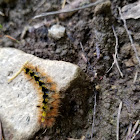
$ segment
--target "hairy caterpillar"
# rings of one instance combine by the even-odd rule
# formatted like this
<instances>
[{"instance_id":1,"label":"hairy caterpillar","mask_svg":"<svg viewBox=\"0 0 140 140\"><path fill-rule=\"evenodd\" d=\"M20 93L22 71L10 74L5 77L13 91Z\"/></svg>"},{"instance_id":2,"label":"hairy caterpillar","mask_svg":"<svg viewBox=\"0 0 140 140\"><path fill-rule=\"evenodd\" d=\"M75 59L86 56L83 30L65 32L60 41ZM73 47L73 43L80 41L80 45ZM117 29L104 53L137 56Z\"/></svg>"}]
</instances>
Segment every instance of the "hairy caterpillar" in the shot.
<instances>
[{"instance_id":1,"label":"hairy caterpillar","mask_svg":"<svg viewBox=\"0 0 140 140\"><path fill-rule=\"evenodd\" d=\"M56 83L53 82L51 78L47 74L42 72L36 67L35 67L27 61L16 74L16 75L9 80L10 83L14 78L16 78L23 70L24 72L24 73L27 78L27 79L31 79L30 81L32 82L35 87L35 88L39 89L37 91L39 98L39 104L37 105L39 113L38 119L40 124L45 128L46 127L52 127L54 125L55 121L55 119L58 115L58 110L60 101L60 97L59 93L57 93L56 87Z\"/></svg>"}]
</instances>

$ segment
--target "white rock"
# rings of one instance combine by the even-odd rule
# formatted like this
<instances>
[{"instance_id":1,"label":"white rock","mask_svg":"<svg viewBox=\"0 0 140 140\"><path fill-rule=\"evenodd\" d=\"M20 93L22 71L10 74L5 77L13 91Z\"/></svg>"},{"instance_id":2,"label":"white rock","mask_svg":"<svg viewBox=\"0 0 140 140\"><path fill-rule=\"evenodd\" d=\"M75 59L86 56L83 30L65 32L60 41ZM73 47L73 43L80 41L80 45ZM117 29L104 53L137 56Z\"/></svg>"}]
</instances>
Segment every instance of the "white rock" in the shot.
<instances>
[{"instance_id":1,"label":"white rock","mask_svg":"<svg viewBox=\"0 0 140 140\"><path fill-rule=\"evenodd\" d=\"M63 91L67 89L70 85L71 83L77 79L79 79L80 73L79 75L80 71L79 67L73 64L67 62L59 61L44 60L23 52L16 49L10 48L0 48L0 119L2 122L5 138L7 140L27 140L32 137L34 136L34 134L40 130L40 126L38 122L37 109L36 105L37 107L38 99L37 92L33 86L30 81L25 78L23 72L20 73L12 82L8 84L8 79L10 79L21 67L27 60L35 66L39 67L41 69L46 73L52 77L54 82L56 82L58 87L57 88L58 91Z\"/></svg>"},{"instance_id":2,"label":"white rock","mask_svg":"<svg viewBox=\"0 0 140 140\"><path fill-rule=\"evenodd\" d=\"M53 38L57 40L63 37L64 37L65 33L65 27L64 27L60 25L53 25L48 31L48 35Z\"/></svg>"},{"instance_id":3,"label":"white rock","mask_svg":"<svg viewBox=\"0 0 140 140\"><path fill-rule=\"evenodd\" d=\"M122 8L122 14L124 19L128 19L132 18L135 19L139 19L140 17L140 1L130 4L126 5Z\"/></svg>"}]
</instances>

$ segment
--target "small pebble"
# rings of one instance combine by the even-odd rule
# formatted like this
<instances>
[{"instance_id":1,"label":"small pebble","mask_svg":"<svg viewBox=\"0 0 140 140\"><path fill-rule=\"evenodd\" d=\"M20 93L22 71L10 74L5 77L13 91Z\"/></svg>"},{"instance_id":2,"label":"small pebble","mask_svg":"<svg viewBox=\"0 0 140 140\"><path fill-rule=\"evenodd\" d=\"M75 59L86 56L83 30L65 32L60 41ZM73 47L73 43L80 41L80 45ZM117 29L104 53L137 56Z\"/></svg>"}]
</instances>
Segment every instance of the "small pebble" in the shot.
<instances>
[{"instance_id":1,"label":"small pebble","mask_svg":"<svg viewBox=\"0 0 140 140\"><path fill-rule=\"evenodd\" d=\"M60 25L53 25L48 31L48 35L53 38L57 40L63 37L64 37L65 33L65 27L64 27Z\"/></svg>"},{"instance_id":2,"label":"small pebble","mask_svg":"<svg viewBox=\"0 0 140 140\"><path fill-rule=\"evenodd\" d=\"M100 90L101 89L99 85L96 85L95 88L96 90Z\"/></svg>"}]
</instances>

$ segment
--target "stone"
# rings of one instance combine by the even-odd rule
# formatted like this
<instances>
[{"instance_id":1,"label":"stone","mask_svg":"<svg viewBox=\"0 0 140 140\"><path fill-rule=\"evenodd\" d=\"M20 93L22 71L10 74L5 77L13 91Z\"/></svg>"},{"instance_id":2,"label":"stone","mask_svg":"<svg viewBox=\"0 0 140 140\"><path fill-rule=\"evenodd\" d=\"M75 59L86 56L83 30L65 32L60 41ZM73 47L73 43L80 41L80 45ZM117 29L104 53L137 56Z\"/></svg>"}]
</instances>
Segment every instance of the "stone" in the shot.
<instances>
[{"instance_id":1,"label":"stone","mask_svg":"<svg viewBox=\"0 0 140 140\"><path fill-rule=\"evenodd\" d=\"M95 15L104 14L112 13L111 12L111 2L108 0L102 3L97 5L94 10Z\"/></svg>"},{"instance_id":2,"label":"stone","mask_svg":"<svg viewBox=\"0 0 140 140\"><path fill-rule=\"evenodd\" d=\"M65 33L65 27L64 27L60 25L53 25L48 31L48 35L53 38L57 40L63 37L64 37Z\"/></svg>"},{"instance_id":3,"label":"stone","mask_svg":"<svg viewBox=\"0 0 140 140\"><path fill-rule=\"evenodd\" d=\"M49 75L57 85L58 92L64 93L67 89L71 88L70 92L73 94L67 96L73 96L73 99L68 99L68 101L73 100L74 102L74 98L79 94L78 98L75 100L80 100L84 100L84 96L88 93L87 86L85 86L85 91L82 89L86 83L84 75L78 66L67 62L59 61L44 60L36 57L30 54L27 54L19 50L11 48L0 48L0 119L2 123L4 136L5 136L5 140L27 140L34 137L34 136L41 128L40 123L39 125L38 118L37 109L38 99L37 92L30 81L25 78L22 71L12 82L8 83L8 79L10 79L22 66L26 61L28 61ZM83 90L80 93L77 89ZM82 105L86 102L82 101ZM84 108L87 109L85 105L84 104ZM77 88L78 84L80 86ZM81 111L81 107L79 110ZM65 118L66 122L69 122L66 120ZM67 100L66 103L67 105Z\"/></svg>"},{"instance_id":4,"label":"stone","mask_svg":"<svg viewBox=\"0 0 140 140\"><path fill-rule=\"evenodd\" d=\"M127 67L131 67L137 65L138 63L138 59L137 61L136 55L130 43L128 43L124 44L121 48L121 53L122 57L126 60L123 60L125 64ZM134 45L136 49L138 56L139 57L140 57L139 53L140 55L140 45L136 43Z\"/></svg>"},{"instance_id":5,"label":"stone","mask_svg":"<svg viewBox=\"0 0 140 140\"><path fill-rule=\"evenodd\" d=\"M122 15L124 19L132 19L130 18L135 19L139 19L140 17L140 1L136 1L138 2L135 2L131 4L126 5L123 7L122 8Z\"/></svg>"}]
</instances>

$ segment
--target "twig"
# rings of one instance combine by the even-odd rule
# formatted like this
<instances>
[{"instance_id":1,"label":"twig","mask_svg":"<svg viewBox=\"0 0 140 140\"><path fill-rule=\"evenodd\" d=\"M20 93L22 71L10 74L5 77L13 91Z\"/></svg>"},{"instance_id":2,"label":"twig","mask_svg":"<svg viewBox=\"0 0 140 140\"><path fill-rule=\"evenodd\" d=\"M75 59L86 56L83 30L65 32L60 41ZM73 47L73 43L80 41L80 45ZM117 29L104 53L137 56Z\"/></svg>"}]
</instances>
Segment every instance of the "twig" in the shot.
<instances>
[{"instance_id":1,"label":"twig","mask_svg":"<svg viewBox=\"0 0 140 140\"><path fill-rule=\"evenodd\" d=\"M133 83L135 83L138 75L138 72L137 69L134 77Z\"/></svg>"},{"instance_id":2,"label":"twig","mask_svg":"<svg viewBox=\"0 0 140 140\"><path fill-rule=\"evenodd\" d=\"M132 127L132 123L130 123L127 134L126 139L126 140L130 140L128 138L131 132Z\"/></svg>"},{"instance_id":3,"label":"twig","mask_svg":"<svg viewBox=\"0 0 140 140\"><path fill-rule=\"evenodd\" d=\"M135 53L136 58L138 61L140 66L140 60L138 56L138 51L137 51L135 46L131 35L129 31L127 26L126 21L123 17L121 11L120 7L117 9L119 9L119 13L122 20L123 20L124 26L125 29L128 35L129 39L131 43L131 45Z\"/></svg>"},{"instance_id":4,"label":"twig","mask_svg":"<svg viewBox=\"0 0 140 140\"><path fill-rule=\"evenodd\" d=\"M66 0L63 0L62 6L62 10L65 6L66 2Z\"/></svg>"},{"instance_id":5,"label":"twig","mask_svg":"<svg viewBox=\"0 0 140 140\"><path fill-rule=\"evenodd\" d=\"M93 116L92 129L91 136L91 140L92 140L93 136L94 128L95 124L95 120L96 110L96 104L97 106L96 101L97 93L95 91L94 99L94 103Z\"/></svg>"},{"instance_id":6,"label":"twig","mask_svg":"<svg viewBox=\"0 0 140 140\"><path fill-rule=\"evenodd\" d=\"M119 140L119 124L120 114L122 106L122 101L121 101L119 106L117 118L117 123L116 136L116 140Z\"/></svg>"},{"instance_id":7,"label":"twig","mask_svg":"<svg viewBox=\"0 0 140 140\"><path fill-rule=\"evenodd\" d=\"M47 1L46 0L42 0L44 1L41 1L37 7L35 7L34 12L39 9L42 5L45 5L43 4Z\"/></svg>"},{"instance_id":8,"label":"twig","mask_svg":"<svg viewBox=\"0 0 140 140\"><path fill-rule=\"evenodd\" d=\"M138 129L131 140L134 140L135 139L136 135L140 133L140 126Z\"/></svg>"},{"instance_id":9,"label":"twig","mask_svg":"<svg viewBox=\"0 0 140 140\"><path fill-rule=\"evenodd\" d=\"M95 32L96 40L97 40L95 44L96 44L96 51L97 59L101 58L100 57L100 53L99 42L102 42L100 41L100 37L98 37L97 33L98 35L98 33L96 29L93 31Z\"/></svg>"},{"instance_id":10,"label":"twig","mask_svg":"<svg viewBox=\"0 0 140 140\"><path fill-rule=\"evenodd\" d=\"M121 76L122 77L123 77L123 73L121 71L117 60L118 54L118 38L116 32L114 28L114 26L112 26L113 31L116 41L115 50L115 54L113 55L114 61L112 64L112 65L106 73L108 73L113 67L115 63L117 67Z\"/></svg>"},{"instance_id":11,"label":"twig","mask_svg":"<svg viewBox=\"0 0 140 140\"><path fill-rule=\"evenodd\" d=\"M113 32L116 40L115 51L115 56L117 59L118 55L118 38L116 32L114 28L114 26L112 26Z\"/></svg>"},{"instance_id":12,"label":"twig","mask_svg":"<svg viewBox=\"0 0 140 140\"><path fill-rule=\"evenodd\" d=\"M137 128L139 124L139 120L138 119L134 126L128 138L128 139L132 139L130 138L134 135L133 134Z\"/></svg>"},{"instance_id":13,"label":"twig","mask_svg":"<svg viewBox=\"0 0 140 140\"><path fill-rule=\"evenodd\" d=\"M3 16L5 16L5 14L0 11L0 15Z\"/></svg>"},{"instance_id":14,"label":"twig","mask_svg":"<svg viewBox=\"0 0 140 140\"><path fill-rule=\"evenodd\" d=\"M18 43L19 43L19 41L9 35L5 35L5 37L6 37Z\"/></svg>"},{"instance_id":15,"label":"twig","mask_svg":"<svg viewBox=\"0 0 140 140\"><path fill-rule=\"evenodd\" d=\"M46 133L47 129L47 127L42 134L42 135Z\"/></svg>"},{"instance_id":16,"label":"twig","mask_svg":"<svg viewBox=\"0 0 140 140\"><path fill-rule=\"evenodd\" d=\"M95 2L81 7L68 10L63 10L63 9L59 11L55 11L51 12L43 13L32 18L34 19L46 16L60 14L61 13L65 13L72 12L80 10L94 6L98 4L106 1L107 0L99 0Z\"/></svg>"},{"instance_id":17,"label":"twig","mask_svg":"<svg viewBox=\"0 0 140 140\"><path fill-rule=\"evenodd\" d=\"M64 8L59 11L66 11L72 9L74 9L80 7L80 5L85 5L87 1L88 0L74 0L66 5L65 6ZM71 17L76 11L72 11L74 12L65 13L61 13L59 16L59 18L63 20L67 18L67 17ZM64 0L63 1L64 3Z\"/></svg>"},{"instance_id":18,"label":"twig","mask_svg":"<svg viewBox=\"0 0 140 140\"><path fill-rule=\"evenodd\" d=\"M108 69L106 73L108 73L113 67L115 63L115 61L113 61L112 66ZM114 57L113 56L113 58L114 58Z\"/></svg>"},{"instance_id":19,"label":"twig","mask_svg":"<svg viewBox=\"0 0 140 140\"><path fill-rule=\"evenodd\" d=\"M116 40L115 50L115 54L117 54L117 50L116 52L117 49L116 48L118 44L118 37L117 39L116 34L114 31L115 31L113 27L112 25L113 33L115 33L114 35ZM113 67L115 63L115 61L113 61L112 65L106 73L108 73Z\"/></svg>"},{"instance_id":20,"label":"twig","mask_svg":"<svg viewBox=\"0 0 140 140\"><path fill-rule=\"evenodd\" d=\"M11 78L8 80L8 84L9 83L14 79L21 73L25 66L29 61L26 61L19 71Z\"/></svg>"},{"instance_id":21,"label":"twig","mask_svg":"<svg viewBox=\"0 0 140 140\"><path fill-rule=\"evenodd\" d=\"M114 59L114 61L118 69L121 76L122 77L123 77L123 73L121 71L116 57L114 56L116 55L113 55Z\"/></svg>"},{"instance_id":22,"label":"twig","mask_svg":"<svg viewBox=\"0 0 140 140\"><path fill-rule=\"evenodd\" d=\"M96 51L97 59L101 58L100 57L100 51L98 43L96 43Z\"/></svg>"}]
</instances>

